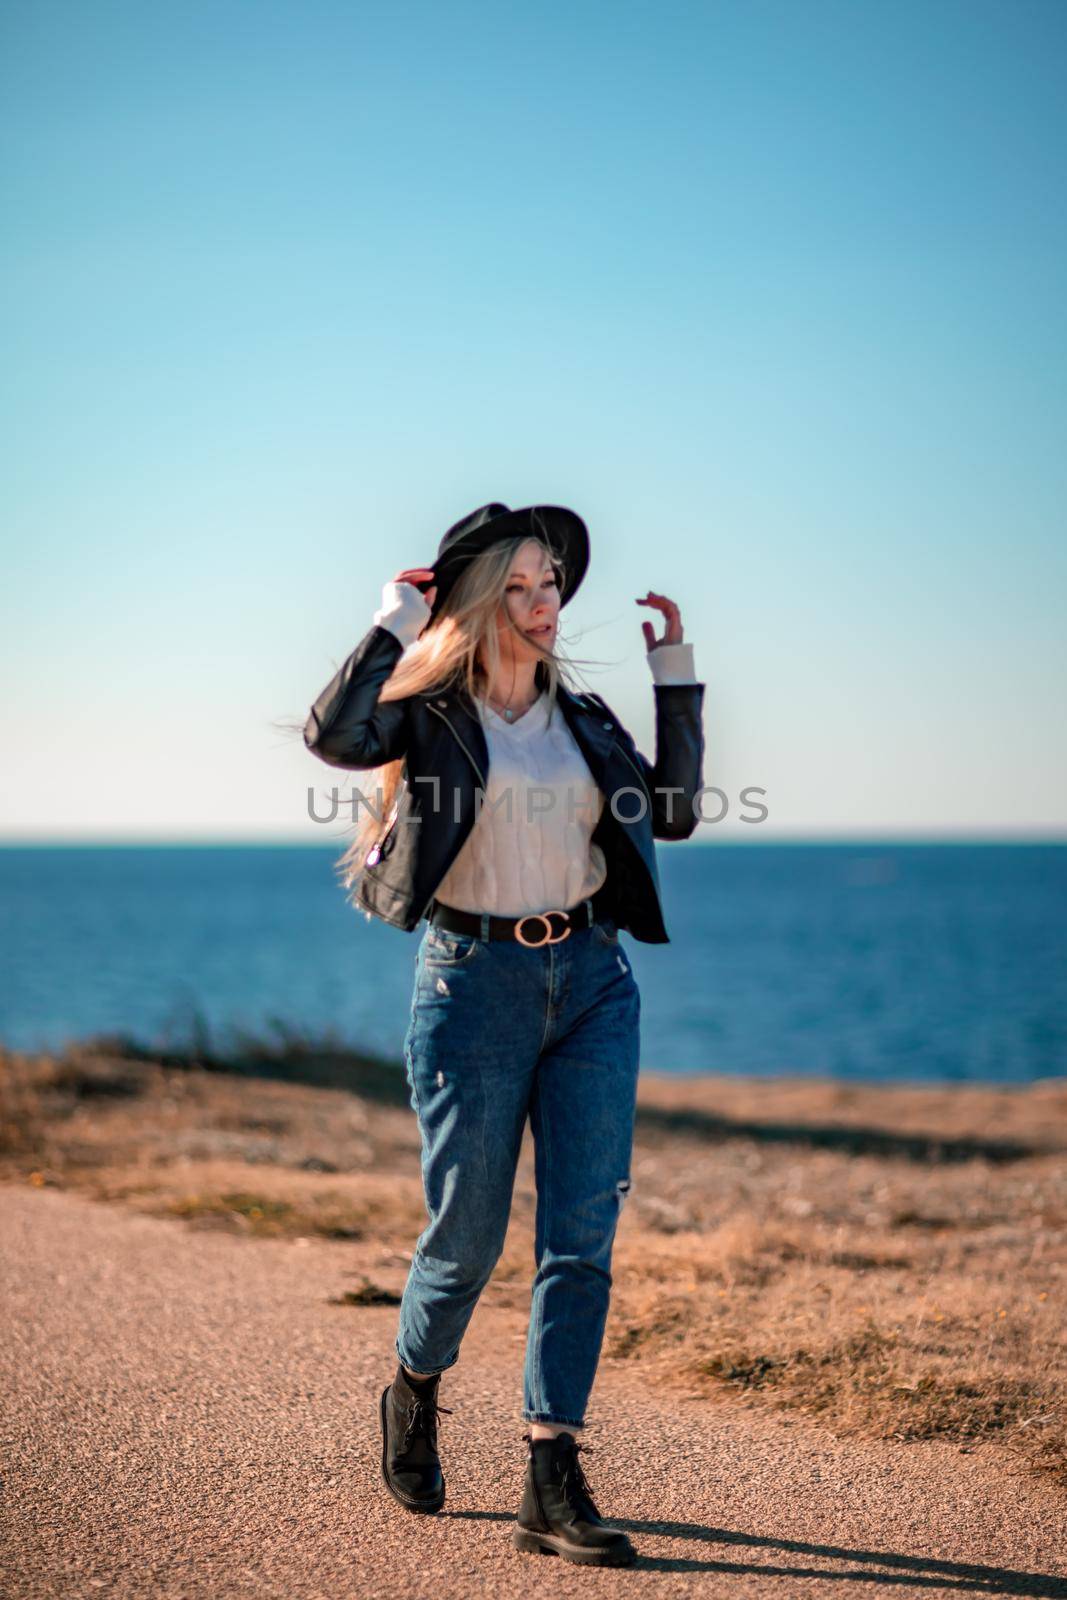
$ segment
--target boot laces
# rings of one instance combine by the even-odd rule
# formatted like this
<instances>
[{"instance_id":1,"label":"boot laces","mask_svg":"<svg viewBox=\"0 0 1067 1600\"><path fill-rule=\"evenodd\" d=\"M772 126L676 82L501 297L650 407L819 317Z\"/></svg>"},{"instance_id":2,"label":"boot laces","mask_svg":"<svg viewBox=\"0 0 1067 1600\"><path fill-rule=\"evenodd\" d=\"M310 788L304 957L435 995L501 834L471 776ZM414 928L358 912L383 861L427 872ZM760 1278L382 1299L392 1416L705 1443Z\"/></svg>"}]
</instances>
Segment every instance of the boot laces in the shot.
<instances>
[{"instance_id":1,"label":"boot laces","mask_svg":"<svg viewBox=\"0 0 1067 1600\"><path fill-rule=\"evenodd\" d=\"M437 1420L439 1413L452 1414L451 1409L439 1405L435 1398L415 1396L409 1404L404 1437L404 1450L408 1448L413 1438L417 1436L426 1437L435 1448Z\"/></svg>"},{"instance_id":2,"label":"boot laces","mask_svg":"<svg viewBox=\"0 0 1067 1600\"><path fill-rule=\"evenodd\" d=\"M593 1447L576 1440L563 1457L563 1469L560 1482L561 1493L577 1511L590 1510L595 1517L599 1518L599 1512L592 1497L592 1489L584 1473L579 1457L579 1452L589 1453ZM533 1436L527 1433L522 1436L533 1448Z\"/></svg>"},{"instance_id":3,"label":"boot laces","mask_svg":"<svg viewBox=\"0 0 1067 1600\"><path fill-rule=\"evenodd\" d=\"M592 1491L578 1457L580 1452L588 1452L591 1447L576 1441L565 1459L560 1489L573 1505L584 1499L596 1515L598 1514L592 1500Z\"/></svg>"}]
</instances>

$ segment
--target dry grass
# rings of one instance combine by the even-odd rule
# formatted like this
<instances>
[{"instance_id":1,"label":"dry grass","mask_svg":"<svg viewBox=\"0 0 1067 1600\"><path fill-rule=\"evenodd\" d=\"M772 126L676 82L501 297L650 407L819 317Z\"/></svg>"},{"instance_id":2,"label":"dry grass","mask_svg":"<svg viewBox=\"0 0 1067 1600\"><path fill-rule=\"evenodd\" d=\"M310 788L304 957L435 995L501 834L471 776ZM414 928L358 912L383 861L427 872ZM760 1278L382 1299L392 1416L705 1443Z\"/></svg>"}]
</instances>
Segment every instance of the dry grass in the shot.
<instances>
[{"instance_id":1,"label":"dry grass","mask_svg":"<svg viewBox=\"0 0 1067 1600\"><path fill-rule=\"evenodd\" d=\"M1049 1082L1018 1090L843 1086L813 1081L657 1080L642 1080L631 1195L620 1226L604 1361L639 1363L665 1391L739 1396L747 1403L796 1409L836 1430L899 1439L942 1438L969 1450L994 1443L1067 1486L1067 1171L1067 1083ZM362 1280L346 1297L352 1305L395 1303L422 1222L418 1134L401 1073L390 1065L301 1052L288 1067L272 1058L259 1078L253 1050L236 1073L137 1059L129 1053L92 1045L59 1058L0 1054L0 1179L75 1188L96 1198L252 1237L328 1238L342 1242ZM528 1302L534 1202L532 1152L527 1132L506 1248L487 1293L488 1302L520 1312Z\"/></svg>"}]
</instances>

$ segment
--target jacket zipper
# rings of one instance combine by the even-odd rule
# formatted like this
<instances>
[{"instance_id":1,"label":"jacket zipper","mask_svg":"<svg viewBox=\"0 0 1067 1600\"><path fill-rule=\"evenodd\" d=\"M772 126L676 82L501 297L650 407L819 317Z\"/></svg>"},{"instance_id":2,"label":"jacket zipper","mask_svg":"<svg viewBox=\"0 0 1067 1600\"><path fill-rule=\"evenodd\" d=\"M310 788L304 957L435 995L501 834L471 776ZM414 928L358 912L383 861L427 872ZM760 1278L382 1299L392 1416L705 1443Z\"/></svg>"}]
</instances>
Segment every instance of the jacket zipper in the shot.
<instances>
[{"instance_id":1,"label":"jacket zipper","mask_svg":"<svg viewBox=\"0 0 1067 1600\"><path fill-rule=\"evenodd\" d=\"M481 783L484 793L488 788L487 782L470 750L450 721L444 713L427 700L427 708L435 713L445 722L453 736L463 749L471 763ZM425 917L436 896L432 894L420 913L419 922Z\"/></svg>"},{"instance_id":2,"label":"jacket zipper","mask_svg":"<svg viewBox=\"0 0 1067 1600\"><path fill-rule=\"evenodd\" d=\"M427 702L428 708L444 720L454 737L464 750L482 784L483 791L488 790L487 780L482 773L471 752L446 715L435 706Z\"/></svg>"},{"instance_id":3,"label":"jacket zipper","mask_svg":"<svg viewBox=\"0 0 1067 1600\"><path fill-rule=\"evenodd\" d=\"M641 781L642 787L649 801L650 809L653 808L653 801L643 774L640 769L629 755L625 748L622 744L617 742L619 750L631 766Z\"/></svg>"},{"instance_id":4,"label":"jacket zipper","mask_svg":"<svg viewBox=\"0 0 1067 1600\"><path fill-rule=\"evenodd\" d=\"M616 737L613 742L638 776L650 807L650 815L655 806L645 778L641 770L629 755L621 741ZM597 704L601 712L612 716L613 724L617 725L614 715L604 701L598 695L591 696Z\"/></svg>"},{"instance_id":5,"label":"jacket zipper","mask_svg":"<svg viewBox=\"0 0 1067 1600\"><path fill-rule=\"evenodd\" d=\"M364 860L364 867L376 865L380 859L384 845L397 823L399 810L399 800L395 800L393 804L389 820L385 829L375 840Z\"/></svg>"}]
</instances>

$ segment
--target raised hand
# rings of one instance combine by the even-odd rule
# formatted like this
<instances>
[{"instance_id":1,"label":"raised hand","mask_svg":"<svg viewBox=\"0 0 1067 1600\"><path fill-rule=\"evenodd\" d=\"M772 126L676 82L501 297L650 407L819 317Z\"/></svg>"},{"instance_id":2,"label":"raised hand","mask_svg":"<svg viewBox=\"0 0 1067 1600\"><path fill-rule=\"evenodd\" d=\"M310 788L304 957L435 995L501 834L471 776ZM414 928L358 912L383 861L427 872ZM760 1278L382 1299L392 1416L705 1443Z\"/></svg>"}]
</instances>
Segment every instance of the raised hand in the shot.
<instances>
[{"instance_id":1,"label":"raised hand","mask_svg":"<svg viewBox=\"0 0 1067 1600\"><path fill-rule=\"evenodd\" d=\"M648 652L663 644L674 644L683 642L683 631L679 607L676 602L663 595L647 590L646 597L637 597L635 603L653 607L661 612L666 619L664 634L660 639L656 637L654 626L651 621L645 620L641 623Z\"/></svg>"},{"instance_id":2,"label":"raised hand","mask_svg":"<svg viewBox=\"0 0 1067 1600\"><path fill-rule=\"evenodd\" d=\"M436 585L432 584L423 590L420 586L434 575L432 568L414 568L401 570L392 581L409 583L419 588L428 605L432 608L436 594Z\"/></svg>"}]
</instances>

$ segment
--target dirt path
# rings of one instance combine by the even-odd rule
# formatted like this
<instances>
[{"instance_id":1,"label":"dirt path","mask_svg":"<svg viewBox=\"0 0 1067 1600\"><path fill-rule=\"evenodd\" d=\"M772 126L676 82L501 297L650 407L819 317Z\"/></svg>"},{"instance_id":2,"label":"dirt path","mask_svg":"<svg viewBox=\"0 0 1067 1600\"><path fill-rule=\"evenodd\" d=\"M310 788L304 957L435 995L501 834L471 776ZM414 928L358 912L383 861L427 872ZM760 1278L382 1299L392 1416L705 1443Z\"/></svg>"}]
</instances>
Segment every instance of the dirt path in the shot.
<instances>
[{"instance_id":1,"label":"dirt path","mask_svg":"<svg viewBox=\"0 0 1067 1600\"><path fill-rule=\"evenodd\" d=\"M986 1451L963 1455L953 1446L865 1444L730 1403L656 1398L625 1363L603 1363L591 1405L586 1468L603 1513L630 1532L642 1559L630 1572L591 1571L514 1552L509 1541L524 1470L518 1403L524 1323L518 1314L480 1305L456 1366L442 1385L442 1451L449 1483L449 1504L437 1518L409 1517L388 1498L378 1478L377 1396L391 1374L396 1310L330 1304L352 1283L343 1245L240 1239L141 1216L56 1190L2 1186L3 1305L0 1346L4 1507L0 1535L0 1591L6 1596L363 1597L447 1600L464 1595L660 1595L884 1596L887 1585L930 1594L1067 1596L1067 1496Z\"/></svg>"}]
</instances>

